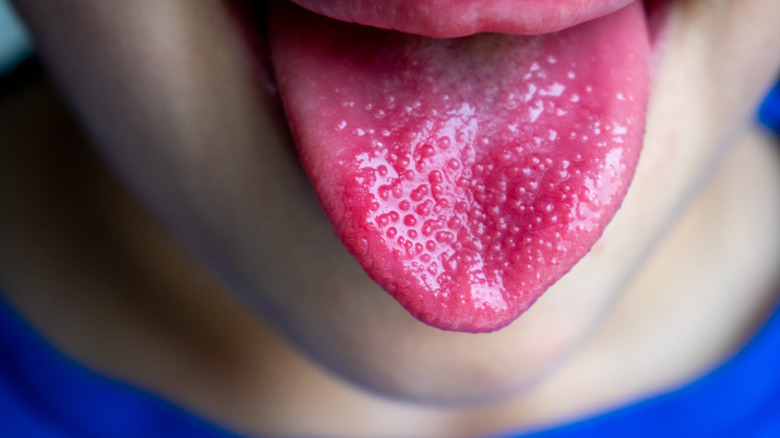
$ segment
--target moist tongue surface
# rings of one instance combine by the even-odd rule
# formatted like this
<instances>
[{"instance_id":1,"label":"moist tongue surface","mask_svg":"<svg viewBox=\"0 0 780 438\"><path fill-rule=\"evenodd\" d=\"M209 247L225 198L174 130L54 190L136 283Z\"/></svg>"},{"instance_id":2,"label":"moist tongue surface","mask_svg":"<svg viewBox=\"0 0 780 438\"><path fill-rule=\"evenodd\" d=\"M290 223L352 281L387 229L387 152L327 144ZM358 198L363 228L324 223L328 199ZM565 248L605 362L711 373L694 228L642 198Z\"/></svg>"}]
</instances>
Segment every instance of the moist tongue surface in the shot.
<instances>
[{"instance_id":1,"label":"moist tongue surface","mask_svg":"<svg viewBox=\"0 0 780 438\"><path fill-rule=\"evenodd\" d=\"M434 39L334 21L284 3L277 6L269 19L272 60L289 122L302 162L338 235L368 274L419 320L442 329L479 332L498 329L516 318L590 250L620 205L635 170L643 134L647 84L647 37L641 5L636 3L613 14L557 33L537 36L482 34L456 39Z\"/></svg>"}]
</instances>

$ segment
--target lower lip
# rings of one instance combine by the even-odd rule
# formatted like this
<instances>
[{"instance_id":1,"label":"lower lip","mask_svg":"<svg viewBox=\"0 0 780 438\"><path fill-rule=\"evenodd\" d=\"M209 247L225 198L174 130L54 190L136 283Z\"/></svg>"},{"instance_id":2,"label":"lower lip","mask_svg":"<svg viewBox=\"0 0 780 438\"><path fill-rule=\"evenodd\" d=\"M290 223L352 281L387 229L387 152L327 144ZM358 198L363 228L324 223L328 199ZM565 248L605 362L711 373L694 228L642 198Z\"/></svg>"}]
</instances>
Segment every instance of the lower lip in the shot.
<instances>
[{"instance_id":1,"label":"lower lip","mask_svg":"<svg viewBox=\"0 0 780 438\"><path fill-rule=\"evenodd\" d=\"M291 0L306 9L338 20L425 36L440 37L460 37L482 32L521 34L538 34L555 32L614 12L630 4L633 0L460 0L391 0L370 3L348 0L325 2L317 0Z\"/></svg>"}]
</instances>

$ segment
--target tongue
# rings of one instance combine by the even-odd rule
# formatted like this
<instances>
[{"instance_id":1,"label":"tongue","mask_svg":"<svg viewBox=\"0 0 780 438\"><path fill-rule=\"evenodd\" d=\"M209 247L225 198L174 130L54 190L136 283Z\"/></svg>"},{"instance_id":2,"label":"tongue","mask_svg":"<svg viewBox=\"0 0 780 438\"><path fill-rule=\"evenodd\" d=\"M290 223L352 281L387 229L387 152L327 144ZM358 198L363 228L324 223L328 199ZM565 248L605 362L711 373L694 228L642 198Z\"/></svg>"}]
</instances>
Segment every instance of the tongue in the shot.
<instances>
[{"instance_id":1,"label":"tongue","mask_svg":"<svg viewBox=\"0 0 780 438\"><path fill-rule=\"evenodd\" d=\"M558 33L533 36L482 34L456 39L434 39L336 21L310 13L284 2L273 11L269 21L272 59L287 117L303 164L338 235L368 274L419 320L442 329L478 332L495 330L513 321L588 252L620 206L632 178L641 147L647 88L647 35L640 3Z\"/></svg>"}]
</instances>

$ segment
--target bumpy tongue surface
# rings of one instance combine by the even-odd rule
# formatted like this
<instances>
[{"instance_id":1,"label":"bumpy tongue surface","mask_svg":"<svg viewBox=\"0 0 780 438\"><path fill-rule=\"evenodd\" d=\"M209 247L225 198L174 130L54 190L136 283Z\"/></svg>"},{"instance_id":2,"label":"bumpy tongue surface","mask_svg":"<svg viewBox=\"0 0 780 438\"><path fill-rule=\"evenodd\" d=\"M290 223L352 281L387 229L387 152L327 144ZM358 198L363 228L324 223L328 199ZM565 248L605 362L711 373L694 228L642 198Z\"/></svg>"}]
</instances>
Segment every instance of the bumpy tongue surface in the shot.
<instances>
[{"instance_id":1,"label":"bumpy tongue surface","mask_svg":"<svg viewBox=\"0 0 780 438\"><path fill-rule=\"evenodd\" d=\"M611 15L556 33L530 37L490 34L454 39L433 39L334 21L282 3L269 19L272 57L285 109L302 161L339 236L370 276L421 321L445 329L477 332L494 330L510 323L590 250L620 205L634 172L641 146L647 89L647 36L640 4L634 4Z\"/></svg>"}]
</instances>

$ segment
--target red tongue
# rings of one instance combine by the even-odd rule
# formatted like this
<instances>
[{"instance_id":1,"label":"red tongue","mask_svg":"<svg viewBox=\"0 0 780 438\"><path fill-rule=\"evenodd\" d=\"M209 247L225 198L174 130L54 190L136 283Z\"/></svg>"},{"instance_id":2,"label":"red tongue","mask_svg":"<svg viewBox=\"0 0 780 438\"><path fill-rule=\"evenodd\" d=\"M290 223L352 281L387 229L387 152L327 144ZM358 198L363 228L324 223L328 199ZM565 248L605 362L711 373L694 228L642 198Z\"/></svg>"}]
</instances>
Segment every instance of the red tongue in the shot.
<instances>
[{"instance_id":1,"label":"red tongue","mask_svg":"<svg viewBox=\"0 0 780 438\"><path fill-rule=\"evenodd\" d=\"M445 329L476 332L496 330L514 320L588 252L620 205L632 178L641 146L647 88L646 62L648 49L642 9L638 3L606 17L557 33L533 37L488 34L456 39L432 39L329 20L285 3L279 6L269 19L272 58L288 119L304 165L339 236L368 273L420 321Z\"/></svg>"}]
</instances>

